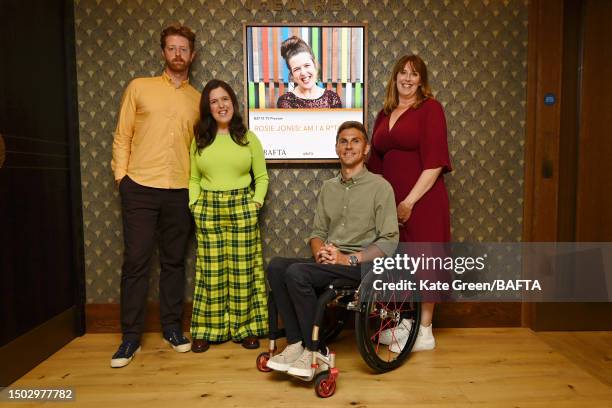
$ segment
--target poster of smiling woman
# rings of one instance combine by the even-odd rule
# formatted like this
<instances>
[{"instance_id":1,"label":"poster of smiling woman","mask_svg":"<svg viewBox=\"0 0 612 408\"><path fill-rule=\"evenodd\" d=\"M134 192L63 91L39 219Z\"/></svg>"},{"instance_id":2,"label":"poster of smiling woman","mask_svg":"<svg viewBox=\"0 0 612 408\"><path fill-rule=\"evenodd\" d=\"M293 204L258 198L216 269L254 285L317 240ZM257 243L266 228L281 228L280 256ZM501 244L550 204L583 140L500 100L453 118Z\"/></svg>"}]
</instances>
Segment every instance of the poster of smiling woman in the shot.
<instances>
[{"instance_id":1,"label":"poster of smiling woman","mask_svg":"<svg viewBox=\"0 0 612 408\"><path fill-rule=\"evenodd\" d=\"M255 132L262 142L267 161L324 161L336 159L334 143L337 128L343 121L352 120L364 122L366 115L366 101L367 65L365 48L367 41L365 25L245 25L245 93L247 100L247 115L249 128Z\"/></svg>"}]
</instances>

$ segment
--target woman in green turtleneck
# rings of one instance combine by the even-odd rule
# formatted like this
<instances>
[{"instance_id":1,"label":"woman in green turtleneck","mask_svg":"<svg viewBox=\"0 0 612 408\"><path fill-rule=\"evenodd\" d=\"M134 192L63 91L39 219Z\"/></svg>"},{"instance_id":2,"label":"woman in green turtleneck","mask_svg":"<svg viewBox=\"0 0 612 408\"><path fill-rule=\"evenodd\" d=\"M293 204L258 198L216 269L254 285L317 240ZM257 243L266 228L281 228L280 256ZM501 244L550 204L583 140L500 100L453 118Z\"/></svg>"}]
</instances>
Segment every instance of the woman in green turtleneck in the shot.
<instances>
[{"instance_id":1,"label":"woman in green turtleneck","mask_svg":"<svg viewBox=\"0 0 612 408\"><path fill-rule=\"evenodd\" d=\"M247 348L259 348L258 337L267 334L267 301L258 218L258 213L264 201L268 186L268 178L263 150L260 142L254 133L246 129L238 109L236 94L228 84L220 80L213 79L204 86L200 106L200 119L195 128L195 138L191 147L191 173L189 187L189 203L195 219L197 240L197 255L195 285L191 331L193 341L192 352L205 352L211 343L223 342L232 339ZM255 188L253 193L251 186L253 180Z\"/></svg>"}]
</instances>

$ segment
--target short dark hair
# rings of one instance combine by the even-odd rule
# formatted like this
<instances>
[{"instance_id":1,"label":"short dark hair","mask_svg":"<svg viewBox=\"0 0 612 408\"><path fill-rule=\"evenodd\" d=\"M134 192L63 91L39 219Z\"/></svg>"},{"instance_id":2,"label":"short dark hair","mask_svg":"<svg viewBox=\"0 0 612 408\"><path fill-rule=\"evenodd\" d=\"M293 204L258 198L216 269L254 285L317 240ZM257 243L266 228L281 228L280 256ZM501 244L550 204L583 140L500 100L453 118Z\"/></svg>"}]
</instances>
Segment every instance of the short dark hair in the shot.
<instances>
[{"instance_id":1,"label":"short dark hair","mask_svg":"<svg viewBox=\"0 0 612 408\"><path fill-rule=\"evenodd\" d=\"M194 50L196 37L194 32L190 28L179 23L175 23L168 26L162 30L160 37L160 41L161 49L164 50L166 43L166 36L177 35L186 38L189 42L191 52L195 51Z\"/></svg>"},{"instance_id":2,"label":"short dark hair","mask_svg":"<svg viewBox=\"0 0 612 408\"><path fill-rule=\"evenodd\" d=\"M366 128L365 127L361 122L355 121L344 121L338 128L336 138L336 143L337 143L341 132L347 129L352 129L352 128L356 129L360 131L364 137L366 143L369 144L369 140Z\"/></svg>"}]
</instances>

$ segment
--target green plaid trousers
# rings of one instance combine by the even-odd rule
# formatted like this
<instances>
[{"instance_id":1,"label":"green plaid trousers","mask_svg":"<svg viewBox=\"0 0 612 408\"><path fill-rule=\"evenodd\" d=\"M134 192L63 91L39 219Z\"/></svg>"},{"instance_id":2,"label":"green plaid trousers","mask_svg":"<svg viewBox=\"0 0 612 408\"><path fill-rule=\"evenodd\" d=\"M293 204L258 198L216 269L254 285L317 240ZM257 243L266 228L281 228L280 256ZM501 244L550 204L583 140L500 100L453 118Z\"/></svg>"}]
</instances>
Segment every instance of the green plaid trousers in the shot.
<instances>
[{"instance_id":1,"label":"green plaid trousers","mask_svg":"<svg viewBox=\"0 0 612 408\"><path fill-rule=\"evenodd\" d=\"M248 336L264 336L268 330L267 305L267 295L263 265L257 206L252 200L252 194L249 188L228 191L203 191L192 209L196 225L197 251L195 286L191 327L192 338L210 341L242 340Z\"/></svg>"}]
</instances>

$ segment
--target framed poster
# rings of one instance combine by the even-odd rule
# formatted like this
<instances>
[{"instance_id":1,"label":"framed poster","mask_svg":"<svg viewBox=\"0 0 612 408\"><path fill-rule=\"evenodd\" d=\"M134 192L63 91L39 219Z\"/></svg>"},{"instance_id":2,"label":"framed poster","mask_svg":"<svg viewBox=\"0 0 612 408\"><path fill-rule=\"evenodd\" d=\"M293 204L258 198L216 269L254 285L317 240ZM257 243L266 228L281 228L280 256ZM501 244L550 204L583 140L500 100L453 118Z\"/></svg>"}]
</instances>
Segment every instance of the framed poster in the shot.
<instances>
[{"instance_id":1,"label":"framed poster","mask_svg":"<svg viewBox=\"0 0 612 408\"><path fill-rule=\"evenodd\" d=\"M367 36L365 24L341 24L276 25L244 24L244 42L246 114L248 126L261 140L267 161L314 162L336 161L335 138L338 126L345 121L354 120L365 124L367 102L366 98L367 68Z\"/></svg>"}]
</instances>

